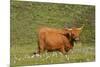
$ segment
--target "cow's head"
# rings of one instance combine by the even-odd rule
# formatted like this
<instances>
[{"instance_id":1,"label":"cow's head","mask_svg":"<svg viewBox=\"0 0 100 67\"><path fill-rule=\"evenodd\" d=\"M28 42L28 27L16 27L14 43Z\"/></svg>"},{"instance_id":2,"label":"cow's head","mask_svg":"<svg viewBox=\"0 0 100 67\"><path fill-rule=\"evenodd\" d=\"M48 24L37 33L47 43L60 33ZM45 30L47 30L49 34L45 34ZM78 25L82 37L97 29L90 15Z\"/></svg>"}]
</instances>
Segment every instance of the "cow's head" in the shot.
<instances>
[{"instance_id":1,"label":"cow's head","mask_svg":"<svg viewBox=\"0 0 100 67\"><path fill-rule=\"evenodd\" d=\"M69 38L75 39L73 40L78 41L80 39L79 36L81 31L83 27L83 26L79 28L74 27L70 28L66 28L67 31L69 31L69 36L68 34Z\"/></svg>"},{"instance_id":2,"label":"cow's head","mask_svg":"<svg viewBox=\"0 0 100 67\"><path fill-rule=\"evenodd\" d=\"M79 40L79 36L80 34L81 28L71 28L73 29L69 29L70 33L70 35L72 38L73 39L77 41Z\"/></svg>"}]
</instances>

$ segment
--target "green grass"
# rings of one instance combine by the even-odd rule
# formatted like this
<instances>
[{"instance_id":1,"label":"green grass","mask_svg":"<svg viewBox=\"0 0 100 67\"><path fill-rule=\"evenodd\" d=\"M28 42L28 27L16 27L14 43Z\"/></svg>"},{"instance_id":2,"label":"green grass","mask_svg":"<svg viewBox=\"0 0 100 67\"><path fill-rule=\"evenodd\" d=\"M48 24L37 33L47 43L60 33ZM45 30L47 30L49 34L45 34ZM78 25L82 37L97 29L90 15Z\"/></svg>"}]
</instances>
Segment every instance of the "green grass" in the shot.
<instances>
[{"instance_id":1,"label":"green grass","mask_svg":"<svg viewBox=\"0 0 100 67\"><path fill-rule=\"evenodd\" d=\"M95 50L94 46L84 46L84 44L75 44L75 48L74 46L73 50L70 50L67 55L63 55L62 53L58 52L48 52L50 53L45 52L39 57L33 56L33 54L31 53L35 52L36 49L37 51L37 46L31 45L17 46L15 46L11 47L11 66L21 66L25 65L23 66L27 65L31 65L46 64L51 64L66 63L71 63L84 62L88 62L95 61ZM86 43L85 45L87 45Z\"/></svg>"},{"instance_id":2,"label":"green grass","mask_svg":"<svg viewBox=\"0 0 100 67\"><path fill-rule=\"evenodd\" d=\"M46 3L29 2L15 1L11 1L11 13L10 17L11 21L10 25L11 25L10 31L11 33L11 38L10 59L11 63L9 64L13 67L14 66L31 65L46 64L50 64L67 63L85 62L88 62L95 61L95 6L85 5L80 5L64 4ZM40 56L42 57L32 57L32 53L37 50L37 30L38 26L46 26L56 28L63 28L64 26L69 27L73 26L74 25L78 27L79 27L84 24L85 24L85 26L82 31L80 35L81 43L83 44L75 44L73 50L69 51L67 55L65 56L63 55L59 52L44 53Z\"/></svg>"}]
</instances>

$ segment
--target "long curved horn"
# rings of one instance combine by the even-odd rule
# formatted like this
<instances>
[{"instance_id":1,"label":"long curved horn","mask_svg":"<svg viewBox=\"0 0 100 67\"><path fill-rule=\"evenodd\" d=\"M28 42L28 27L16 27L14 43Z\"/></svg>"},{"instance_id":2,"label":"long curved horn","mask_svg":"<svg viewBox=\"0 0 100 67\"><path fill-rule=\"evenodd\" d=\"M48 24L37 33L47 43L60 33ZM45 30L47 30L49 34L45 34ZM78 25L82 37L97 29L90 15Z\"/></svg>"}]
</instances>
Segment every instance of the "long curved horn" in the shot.
<instances>
[{"instance_id":1,"label":"long curved horn","mask_svg":"<svg viewBox=\"0 0 100 67\"><path fill-rule=\"evenodd\" d=\"M83 24L82 27L76 29L80 30L84 28L85 24Z\"/></svg>"},{"instance_id":2,"label":"long curved horn","mask_svg":"<svg viewBox=\"0 0 100 67\"><path fill-rule=\"evenodd\" d=\"M72 28L64 28L65 30L72 31Z\"/></svg>"},{"instance_id":3,"label":"long curved horn","mask_svg":"<svg viewBox=\"0 0 100 67\"><path fill-rule=\"evenodd\" d=\"M70 31L73 29L68 29Z\"/></svg>"},{"instance_id":4,"label":"long curved horn","mask_svg":"<svg viewBox=\"0 0 100 67\"><path fill-rule=\"evenodd\" d=\"M77 28L77 30L81 30L83 28Z\"/></svg>"},{"instance_id":5,"label":"long curved horn","mask_svg":"<svg viewBox=\"0 0 100 67\"><path fill-rule=\"evenodd\" d=\"M81 28L82 30L84 28L85 24L83 24Z\"/></svg>"}]
</instances>

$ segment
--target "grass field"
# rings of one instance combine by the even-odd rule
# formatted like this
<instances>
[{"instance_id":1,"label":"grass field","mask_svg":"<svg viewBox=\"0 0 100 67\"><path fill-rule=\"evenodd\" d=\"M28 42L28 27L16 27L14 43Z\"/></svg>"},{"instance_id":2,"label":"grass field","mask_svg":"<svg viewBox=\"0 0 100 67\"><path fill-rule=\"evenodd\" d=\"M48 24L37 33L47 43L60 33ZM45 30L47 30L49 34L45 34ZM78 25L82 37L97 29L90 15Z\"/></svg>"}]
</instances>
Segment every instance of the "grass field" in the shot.
<instances>
[{"instance_id":1,"label":"grass field","mask_svg":"<svg viewBox=\"0 0 100 67\"><path fill-rule=\"evenodd\" d=\"M18 46L13 46L11 49L11 66L20 66L25 65L23 66L27 65L31 65L44 64L51 64L66 63L70 63L85 62L90 62L95 61L95 50L94 46L87 46L87 44L85 44L85 46L82 45L84 44L75 44L75 48L74 46L73 50L70 50L67 55L64 56L64 55L59 52L55 52L45 53L47 52L43 53L40 57L33 56L33 54L31 53L35 52L36 48L37 48L35 44L35 47L34 44L32 45Z\"/></svg>"},{"instance_id":2,"label":"grass field","mask_svg":"<svg viewBox=\"0 0 100 67\"><path fill-rule=\"evenodd\" d=\"M18 66L32 65L45 64L51 64L68 63L86 62L90 62L95 61L95 6L83 5L71 5L66 4L44 3L39 3L16 1L11 1L11 21L10 26L11 24L10 33L11 31L11 36L10 43L11 41L10 54L10 62L11 67ZM40 57L33 56L33 51L34 53L37 49L37 30L38 26L42 25L51 27L56 28L63 28L64 26L69 27L74 25L79 27L83 24L85 24L85 26L82 31L80 35L80 43L75 43L73 50L70 50L67 55L63 55L59 52L55 52L45 53L47 52L43 53Z\"/></svg>"},{"instance_id":3,"label":"grass field","mask_svg":"<svg viewBox=\"0 0 100 67\"><path fill-rule=\"evenodd\" d=\"M33 45L19 46L13 46L11 49L11 66L18 66L25 65L23 66L27 65L31 65L46 64L51 64L66 63L73 63L82 62L86 62L95 61L95 50L94 46L89 47L91 46L84 46L81 44L75 44L75 48L74 46L73 50L70 50L67 55L64 56L64 55L59 52L54 52L46 53L46 52L39 57L33 56L33 54L31 54L37 50L36 48L37 48L36 44L35 46ZM87 45L86 43L85 45Z\"/></svg>"}]
</instances>

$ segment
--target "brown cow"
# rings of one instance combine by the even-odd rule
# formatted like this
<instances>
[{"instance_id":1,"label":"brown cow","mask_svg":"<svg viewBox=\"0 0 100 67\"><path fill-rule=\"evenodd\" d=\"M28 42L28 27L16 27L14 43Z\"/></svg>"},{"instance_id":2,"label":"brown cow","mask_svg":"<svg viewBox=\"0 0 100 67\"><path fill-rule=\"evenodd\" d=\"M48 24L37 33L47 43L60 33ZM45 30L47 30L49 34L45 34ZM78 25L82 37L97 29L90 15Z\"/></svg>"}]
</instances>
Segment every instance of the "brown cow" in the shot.
<instances>
[{"instance_id":1,"label":"brown cow","mask_svg":"<svg viewBox=\"0 0 100 67\"><path fill-rule=\"evenodd\" d=\"M37 53L39 54L44 52L45 50L50 51L56 51L54 50L59 51L64 54L70 50L71 49L72 49L74 45L74 41L79 40L79 35L81 28L76 28L66 29L68 28L62 29L57 29L45 27L43 27L39 29L38 34L38 52Z\"/></svg>"}]
</instances>

